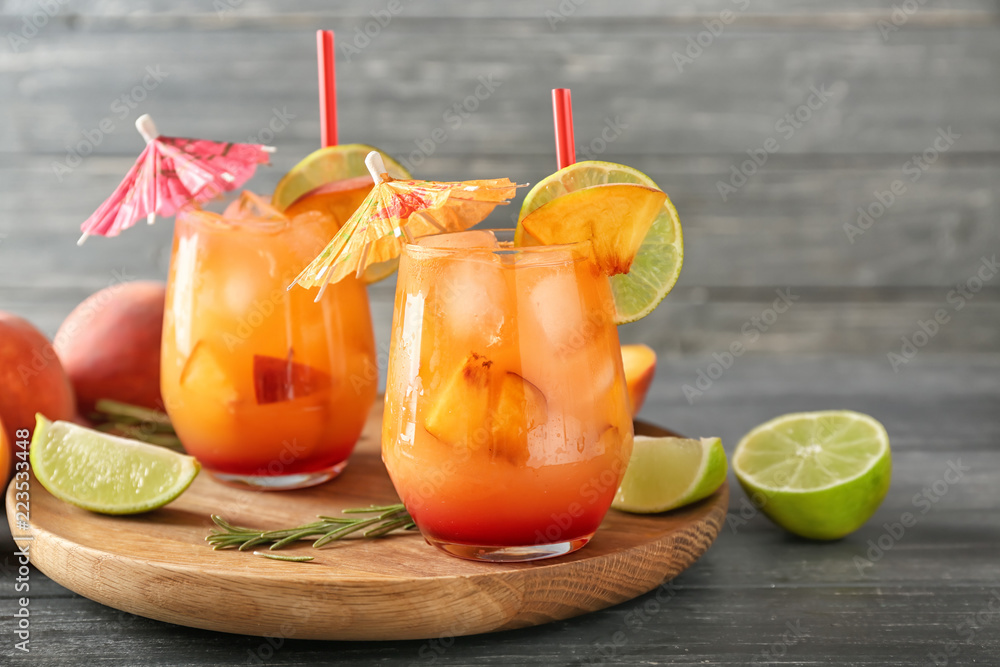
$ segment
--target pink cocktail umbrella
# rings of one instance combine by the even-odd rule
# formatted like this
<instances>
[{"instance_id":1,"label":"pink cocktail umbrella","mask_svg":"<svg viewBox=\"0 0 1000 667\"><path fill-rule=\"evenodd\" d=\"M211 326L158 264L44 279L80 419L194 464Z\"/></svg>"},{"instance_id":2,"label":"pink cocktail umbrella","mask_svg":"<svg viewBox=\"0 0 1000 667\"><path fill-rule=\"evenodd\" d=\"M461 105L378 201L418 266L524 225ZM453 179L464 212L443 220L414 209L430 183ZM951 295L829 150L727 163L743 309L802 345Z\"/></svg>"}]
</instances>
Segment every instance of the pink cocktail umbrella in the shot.
<instances>
[{"instance_id":1,"label":"pink cocktail umbrella","mask_svg":"<svg viewBox=\"0 0 1000 667\"><path fill-rule=\"evenodd\" d=\"M150 116L144 115L136 120L137 129L147 142L146 147L117 189L81 226L83 234L77 244L82 244L89 235L115 236L144 217L152 225L157 215L172 216L187 203L208 201L224 192L238 188L252 177L258 164L265 164L274 148L255 144L233 143L160 136Z\"/></svg>"}]
</instances>

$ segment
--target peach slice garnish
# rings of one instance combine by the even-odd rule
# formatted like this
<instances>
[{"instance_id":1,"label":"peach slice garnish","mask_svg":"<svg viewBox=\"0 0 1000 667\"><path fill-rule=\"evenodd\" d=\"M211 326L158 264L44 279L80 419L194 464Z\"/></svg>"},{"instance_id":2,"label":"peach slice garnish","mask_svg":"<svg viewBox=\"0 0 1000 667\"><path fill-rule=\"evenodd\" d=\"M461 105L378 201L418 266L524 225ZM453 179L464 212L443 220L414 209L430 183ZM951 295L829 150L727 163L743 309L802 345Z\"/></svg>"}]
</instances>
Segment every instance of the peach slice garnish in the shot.
<instances>
[{"instance_id":1,"label":"peach slice garnish","mask_svg":"<svg viewBox=\"0 0 1000 667\"><path fill-rule=\"evenodd\" d=\"M553 245L591 240L597 264L606 275L611 276L629 272L632 263L650 228L662 209L666 196L665 192L652 187L631 183L617 183L592 186L563 194L531 212L520 223L529 235L543 245Z\"/></svg>"},{"instance_id":2,"label":"peach slice garnish","mask_svg":"<svg viewBox=\"0 0 1000 667\"><path fill-rule=\"evenodd\" d=\"M650 346L638 344L640 345L622 345L621 350L624 370L631 411L633 417L640 411L653 381L656 367L656 353Z\"/></svg>"}]
</instances>

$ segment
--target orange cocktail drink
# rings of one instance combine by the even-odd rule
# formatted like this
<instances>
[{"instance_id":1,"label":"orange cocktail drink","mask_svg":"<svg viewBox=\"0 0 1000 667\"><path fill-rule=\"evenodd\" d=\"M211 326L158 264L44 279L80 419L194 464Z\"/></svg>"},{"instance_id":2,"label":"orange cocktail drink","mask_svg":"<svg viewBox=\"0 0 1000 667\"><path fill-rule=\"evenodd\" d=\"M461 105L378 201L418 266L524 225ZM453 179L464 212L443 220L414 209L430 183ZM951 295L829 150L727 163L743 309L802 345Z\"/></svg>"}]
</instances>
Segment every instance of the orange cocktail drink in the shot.
<instances>
[{"instance_id":1,"label":"orange cocktail drink","mask_svg":"<svg viewBox=\"0 0 1000 667\"><path fill-rule=\"evenodd\" d=\"M628 462L633 436L609 280L593 264L589 242L557 246L513 247L504 232L473 231L422 238L406 246L401 257L395 305L383 429L383 458L397 492L428 542L459 557L501 561L528 560L563 554L583 546L596 531L610 505Z\"/></svg>"},{"instance_id":2,"label":"orange cocktail drink","mask_svg":"<svg viewBox=\"0 0 1000 667\"><path fill-rule=\"evenodd\" d=\"M184 447L220 480L263 488L294 488L319 483L339 474L357 441L376 394L377 374L370 310L364 285L352 278L331 286L317 304L315 291L286 288L337 231L337 220L313 211L290 219L247 192L221 215L189 207L177 215L169 277L162 346L161 385L166 408Z\"/></svg>"}]
</instances>

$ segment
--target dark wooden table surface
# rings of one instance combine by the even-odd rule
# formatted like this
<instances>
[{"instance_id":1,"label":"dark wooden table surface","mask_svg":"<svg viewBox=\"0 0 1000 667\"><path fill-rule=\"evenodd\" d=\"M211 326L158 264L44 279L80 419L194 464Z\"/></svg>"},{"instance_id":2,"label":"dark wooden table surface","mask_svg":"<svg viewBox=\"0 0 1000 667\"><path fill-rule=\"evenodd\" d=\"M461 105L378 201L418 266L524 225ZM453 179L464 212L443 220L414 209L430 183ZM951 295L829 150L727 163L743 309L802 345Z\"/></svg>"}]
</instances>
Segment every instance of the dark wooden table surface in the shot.
<instances>
[{"instance_id":1,"label":"dark wooden table surface","mask_svg":"<svg viewBox=\"0 0 1000 667\"><path fill-rule=\"evenodd\" d=\"M164 278L169 254L170 222L75 247L78 225L114 188L142 145L131 124L140 113L151 113L165 133L276 144L280 152L250 186L263 193L318 141L313 30L322 26L338 31L341 140L372 143L406 160L420 177L446 179L500 176L535 182L553 169L549 88L573 88L578 155L623 162L648 172L673 198L684 224L687 260L676 290L651 317L620 329L624 341L650 343L661 355L657 381L642 417L691 435L720 435L729 452L746 430L771 417L796 410L851 408L871 414L886 424L893 445L893 486L876 516L858 532L833 544L796 540L756 513L734 481L728 522L713 549L659 593L567 621L496 635L387 643L325 643L232 636L178 627L129 615L80 597L30 571L31 653L14 649L17 563L8 533L0 539L0 663L25 665L450 664L462 665L705 664L998 665L1000 659L1000 281L991 268L1000 242L1000 11L994 1L813 3L802 0L717 0L700 3L561 1L539 2L299 2L294 7L255 0L110 2L0 2L0 309L26 316L51 336L70 309L94 290L123 279ZM394 286L391 280L370 290L378 340L387 340ZM892 360L940 308L949 318L903 363ZM793 306L773 320L767 312L778 289L793 297ZM736 341L748 350L724 369L711 366ZM775 149L760 166L747 162L765 146ZM497 211L491 222L505 226L513 209ZM896 527L905 512L916 518L910 527ZM455 104L473 108L454 120Z\"/></svg>"}]
</instances>

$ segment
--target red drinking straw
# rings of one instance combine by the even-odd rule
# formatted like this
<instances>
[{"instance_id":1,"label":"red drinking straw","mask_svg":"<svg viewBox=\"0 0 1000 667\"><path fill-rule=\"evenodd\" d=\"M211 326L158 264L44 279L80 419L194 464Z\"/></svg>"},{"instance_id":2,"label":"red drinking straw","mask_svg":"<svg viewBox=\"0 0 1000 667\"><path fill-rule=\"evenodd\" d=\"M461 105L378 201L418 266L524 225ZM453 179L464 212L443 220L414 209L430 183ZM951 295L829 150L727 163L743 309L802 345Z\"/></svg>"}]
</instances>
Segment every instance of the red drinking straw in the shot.
<instances>
[{"instance_id":1,"label":"red drinking straw","mask_svg":"<svg viewBox=\"0 0 1000 667\"><path fill-rule=\"evenodd\" d=\"M555 135L555 141L558 170L575 163L575 152L571 95L570 89L552 89L552 95Z\"/></svg>"},{"instance_id":2,"label":"red drinking straw","mask_svg":"<svg viewBox=\"0 0 1000 667\"><path fill-rule=\"evenodd\" d=\"M337 145L338 141L336 99L334 36L333 31L327 30L317 30L317 46L319 85L319 94L321 129L321 140L322 148Z\"/></svg>"}]
</instances>

